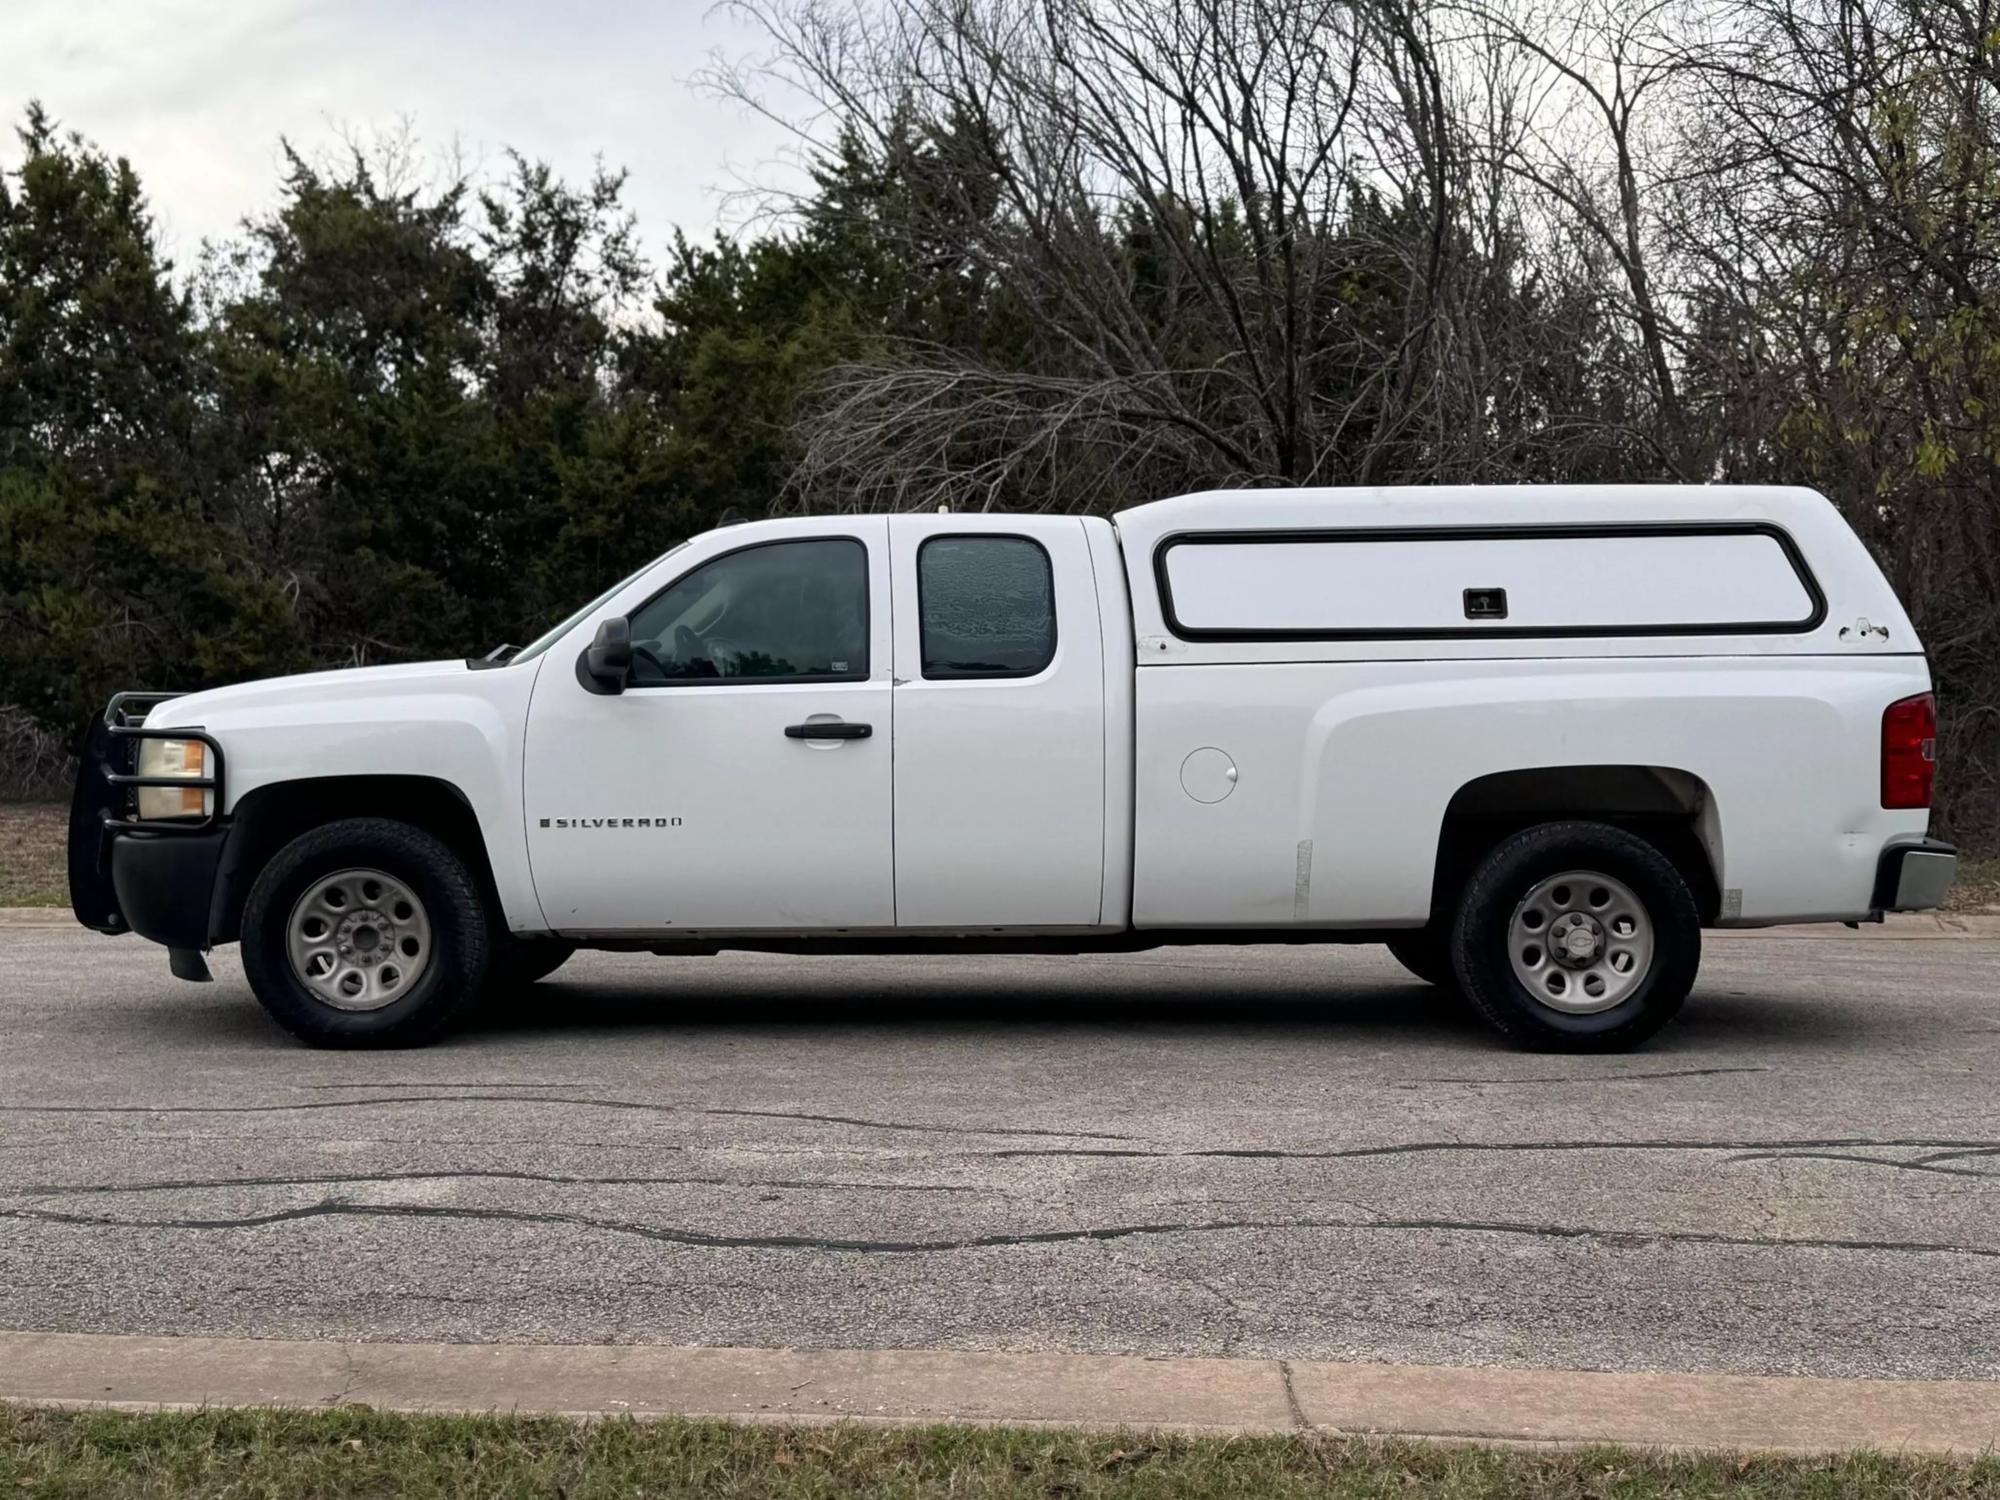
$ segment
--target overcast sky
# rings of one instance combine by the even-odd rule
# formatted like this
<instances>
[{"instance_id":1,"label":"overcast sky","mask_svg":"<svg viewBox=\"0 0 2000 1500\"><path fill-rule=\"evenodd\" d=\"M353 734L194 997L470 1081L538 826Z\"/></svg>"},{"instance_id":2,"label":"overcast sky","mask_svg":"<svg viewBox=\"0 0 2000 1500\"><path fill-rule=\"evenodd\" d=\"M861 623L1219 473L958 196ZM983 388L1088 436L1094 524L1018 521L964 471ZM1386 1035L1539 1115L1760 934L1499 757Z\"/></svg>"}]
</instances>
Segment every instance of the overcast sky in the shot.
<instances>
[{"instance_id":1,"label":"overcast sky","mask_svg":"<svg viewBox=\"0 0 2000 1500\"><path fill-rule=\"evenodd\" d=\"M63 123L133 161L149 194L167 249L185 268L206 236L227 235L241 217L275 202L282 135L310 153L337 147L344 136L368 138L410 122L424 150L441 155L456 141L471 160L497 171L508 146L582 178L596 156L630 169L627 197L652 260L677 223L698 237L744 211L724 198L745 180L796 181L783 167L784 132L737 106L690 87L689 79L717 50L734 59L759 50L759 35L705 0L183 0L0 0L0 104L15 123L29 98L38 98ZM0 142L0 163L19 159L10 131Z\"/></svg>"}]
</instances>

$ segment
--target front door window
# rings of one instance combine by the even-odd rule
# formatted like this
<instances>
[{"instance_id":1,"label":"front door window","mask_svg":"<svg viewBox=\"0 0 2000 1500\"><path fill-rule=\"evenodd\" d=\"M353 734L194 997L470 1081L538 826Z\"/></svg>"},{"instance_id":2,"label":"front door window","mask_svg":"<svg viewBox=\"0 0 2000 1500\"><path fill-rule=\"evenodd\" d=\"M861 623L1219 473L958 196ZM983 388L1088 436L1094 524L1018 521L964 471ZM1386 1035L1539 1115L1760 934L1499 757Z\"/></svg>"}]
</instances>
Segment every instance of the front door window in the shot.
<instances>
[{"instance_id":1,"label":"front door window","mask_svg":"<svg viewBox=\"0 0 2000 1500\"><path fill-rule=\"evenodd\" d=\"M721 680L808 681L860 681L868 677L868 575L866 546L852 538L824 538L755 545L718 557L683 577L631 615L634 658L631 687L682 685Z\"/></svg>"}]
</instances>

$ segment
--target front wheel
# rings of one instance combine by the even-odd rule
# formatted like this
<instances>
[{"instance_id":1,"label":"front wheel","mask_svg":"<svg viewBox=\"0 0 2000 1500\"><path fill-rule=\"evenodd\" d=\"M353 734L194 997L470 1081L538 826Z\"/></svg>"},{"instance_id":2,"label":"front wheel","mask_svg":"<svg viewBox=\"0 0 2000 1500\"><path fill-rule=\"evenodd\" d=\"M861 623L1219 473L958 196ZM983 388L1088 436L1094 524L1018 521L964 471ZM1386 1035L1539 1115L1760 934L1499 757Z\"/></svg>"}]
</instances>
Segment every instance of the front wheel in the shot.
<instances>
[{"instance_id":1,"label":"front wheel","mask_svg":"<svg viewBox=\"0 0 2000 1500\"><path fill-rule=\"evenodd\" d=\"M245 974L260 1003L278 1023L311 1046L346 1048L409 1046L438 1036L478 991L487 971L490 943L486 911L473 875L452 848L421 828L385 819L355 818L314 828L280 849L257 877L246 901L240 938Z\"/></svg>"},{"instance_id":2,"label":"front wheel","mask_svg":"<svg viewBox=\"0 0 2000 1500\"><path fill-rule=\"evenodd\" d=\"M1512 1042L1540 1051L1596 1052L1629 1049L1646 1040L1677 1014L1694 981L1700 957L1700 920L1695 900L1679 870L1653 846L1623 830L1595 822L1563 822L1532 827L1504 841L1487 855L1465 888L1452 932L1450 956L1464 992L1476 1009Z\"/></svg>"}]
</instances>

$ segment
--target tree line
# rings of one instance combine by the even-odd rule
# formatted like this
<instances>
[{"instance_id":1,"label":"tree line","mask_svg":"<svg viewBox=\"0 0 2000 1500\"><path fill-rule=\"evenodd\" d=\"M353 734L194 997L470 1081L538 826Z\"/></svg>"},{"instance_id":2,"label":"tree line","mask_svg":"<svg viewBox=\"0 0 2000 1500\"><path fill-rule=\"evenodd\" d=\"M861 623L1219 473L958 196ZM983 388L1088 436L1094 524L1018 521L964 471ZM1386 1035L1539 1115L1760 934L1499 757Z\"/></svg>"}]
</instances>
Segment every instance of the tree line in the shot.
<instances>
[{"instance_id":1,"label":"tree line","mask_svg":"<svg viewBox=\"0 0 2000 1500\"><path fill-rule=\"evenodd\" d=\"M1930 647L1944 718L1943 824L1969 839L2000 836L2000 332L2000 0L742 0L771 42L756 66L717 67L705 82L751 106L797 100L811 181L748 232L647 248L612 172L569 183L526 155L478 182L388 152L314 161L287 149L277 205L184 268L165 264L132 167L29 107L0 190L0 700L52 726L80 719L117 685L189 685L297 668L464 654L527 638L643 559L730 514L936 506L1102 510L1211 485L1642 481L1810 483L1833 498L1881 561Z\"/></svg>"}]
</instances>

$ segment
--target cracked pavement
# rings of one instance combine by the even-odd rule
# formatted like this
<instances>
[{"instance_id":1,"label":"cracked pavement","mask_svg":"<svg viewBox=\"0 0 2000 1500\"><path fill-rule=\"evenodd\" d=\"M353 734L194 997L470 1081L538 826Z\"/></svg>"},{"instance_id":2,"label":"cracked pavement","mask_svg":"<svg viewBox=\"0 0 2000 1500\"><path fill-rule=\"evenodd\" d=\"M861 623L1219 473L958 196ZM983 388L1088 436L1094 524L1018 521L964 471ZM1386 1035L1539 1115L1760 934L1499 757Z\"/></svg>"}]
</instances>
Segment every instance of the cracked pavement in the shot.
<instances>
[{"instance_id":1,"label":"cracked pavement","mask_svg":"<svg viewBox=\"0 0 2000 1500\"><path fill-rule=\"evenodd\" d=\"M437 1048L389 1055L310 1053L265 1022L227 949L210 987L172 981L159 948L60 928L0 930L0 1328L295 1338L1025 1350L1827 1375L2000 1379L2000 938L1718 937L1684 1018L1642 1054L1568 1059L1511 1053L1374 948L1241 948L1080 957L861 958L580 956L554 978Z\"/></svg>"}]
</instances>

